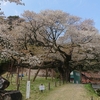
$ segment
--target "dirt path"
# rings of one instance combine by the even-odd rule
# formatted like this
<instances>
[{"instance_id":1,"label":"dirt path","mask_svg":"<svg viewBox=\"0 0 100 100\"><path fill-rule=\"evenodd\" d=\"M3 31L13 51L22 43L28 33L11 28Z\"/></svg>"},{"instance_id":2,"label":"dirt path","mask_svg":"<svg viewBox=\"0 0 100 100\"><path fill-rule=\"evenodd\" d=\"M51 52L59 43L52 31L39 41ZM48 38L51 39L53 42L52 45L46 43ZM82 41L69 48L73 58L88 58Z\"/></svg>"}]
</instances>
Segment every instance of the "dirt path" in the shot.
<instances>
[{"instance_id":1,"label":"dirt path","mask_svg":"<svg viewBox=\"0 0 100 100\"><path fill-rule=\"evenodd\" d=\"M50 93L47 97L42 100L91 100L90 97L89 95L88 97L87 91L82 84L68 84L63 86L62 86L51 92Z\"/></svg>"}]
</instances>

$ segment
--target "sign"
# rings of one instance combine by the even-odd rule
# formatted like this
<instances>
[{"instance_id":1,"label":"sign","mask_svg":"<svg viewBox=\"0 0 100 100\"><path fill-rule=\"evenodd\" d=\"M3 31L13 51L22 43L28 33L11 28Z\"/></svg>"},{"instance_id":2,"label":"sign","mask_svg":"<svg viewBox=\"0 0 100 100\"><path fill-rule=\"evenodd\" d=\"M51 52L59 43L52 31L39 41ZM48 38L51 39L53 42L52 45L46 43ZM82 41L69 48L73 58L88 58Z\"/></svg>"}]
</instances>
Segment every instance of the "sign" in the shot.
<instances>
[{"instance_id":1,"label":"sign","mask_svg":"<svg viewBox=\"0 0 100 100\"><path fill-rule=\"evenodd\" d=\"M30 95L30 81L27 81L26 90L26 99L29 99Z\"/></svg>"},{"instance_id":2,"label":"sign","mask_svg":"<svg viewBox=\"0 0 100 100\"><path fill-rule=\"evenodd\" d=\"M45 90L45 87L42 83L39 87L39 89L41 92Z\"/></svg>"}]
</instances>

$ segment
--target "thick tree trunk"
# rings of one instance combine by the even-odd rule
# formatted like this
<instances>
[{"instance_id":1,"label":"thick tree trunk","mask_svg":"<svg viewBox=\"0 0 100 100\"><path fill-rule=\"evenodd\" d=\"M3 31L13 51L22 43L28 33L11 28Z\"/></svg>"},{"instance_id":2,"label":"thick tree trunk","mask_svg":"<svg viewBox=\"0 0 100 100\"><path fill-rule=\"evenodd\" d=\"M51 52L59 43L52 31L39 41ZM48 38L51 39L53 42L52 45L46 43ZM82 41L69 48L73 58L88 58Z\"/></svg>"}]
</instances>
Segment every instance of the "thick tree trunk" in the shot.
<instances>
[{"instance_id":1,"label":"thick tree trunk","mask_svg":"<svg viewBox=\"0 0 100 100\"><path fill-rule=\"evenodd\" d=\"M70 70L68 69L66 69L66 82L70 82Z\"/></svg>"},{"instance_id":2,"label":"thick tree trunk","mask_svg":"<svg viewBox=\"0 0 100 100\"><path fill-rule=\"evenodd\" d=\"M70 73L69 69L66 69L62 75L63 84L65 82L67 82L65 83L70 82Z\"/></svg>"},{"instance_id":3,"label":"thick tree trunk","mask_svg":"<svg viewBox=\"0 0 100 100\"><path fill-rule=\"evenodd\" d=\"M66 62L64 62L64 67L62 69L62 75L63 83L66 82L70 82L70 69L69 64L66 60Z\"/></svg>"}]
</instances>

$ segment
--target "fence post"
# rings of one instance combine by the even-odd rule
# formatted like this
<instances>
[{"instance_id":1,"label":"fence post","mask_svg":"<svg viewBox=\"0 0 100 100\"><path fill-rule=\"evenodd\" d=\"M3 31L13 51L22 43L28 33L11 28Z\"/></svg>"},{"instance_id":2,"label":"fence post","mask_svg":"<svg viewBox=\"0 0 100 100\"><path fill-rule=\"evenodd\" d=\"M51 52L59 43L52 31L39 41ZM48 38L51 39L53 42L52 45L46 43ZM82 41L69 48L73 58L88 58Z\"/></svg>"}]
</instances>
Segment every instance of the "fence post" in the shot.
<instances>
[{"instance_id":1,"label":"fence post","mask_svg":"<svg viewBox=\"0 0 100 100\"><path fill-rule=\"evenodd\" d=\"M50 90L50 81L48 84L48 90Z\"/></svg>"},{"instance_id":2,"label":"fence post","mask_svg":"<svg viewBox=\"0 0 100 100\"><path fill-rule=\"evenodd\" d=\"M59 80L59 86L61 86L61 80Z\"/></svg>"},{"instance_id":3,"label":"fence post","mask_svg":"<svg viewBox=\"0 0 100 100\"><path fill-rule=\"evenodd\" d=\"M20 84L18 82L17 89L18 90L19 90Z\"/></svg>"},{"instance_id":4,"label":"fence post","mask_svg":"<svg viewBox=\"0 0 100 100\"><path fill-rule=\"evenodd\" d=\"M62 82L63 82L63 85L65 83L64 78Z\"/></svg>"},{"instance_id":5,"label":"fence post","mask_svg":"<svg viewBox=\"0 0 100 100\"><path fill-rule=\"evenodd\" d=\"M19 90L19 85L20 87L19 83L20 84L19 80L20 82L19 77L19 67L17 67L17 75L16 80L17 90Z\"/></svg>"},{"instance_id":6,"label":"fence post","mask_svg":"<svg viewBox=\"0 0 100 100\"><path fill-rule=\"evenodd\" d=\"M93 100L93 96L91 96L91 100Z\"/></svg>"},{"instance_id":7,"label":"fence post","mask_svg":"<svg viewBox=\"0 0 100 100\"><path fill-rule=\"evenodd\" d=\"M55 80L55 87L57 87L57 82Z\"/></svg>"}]
</instances>

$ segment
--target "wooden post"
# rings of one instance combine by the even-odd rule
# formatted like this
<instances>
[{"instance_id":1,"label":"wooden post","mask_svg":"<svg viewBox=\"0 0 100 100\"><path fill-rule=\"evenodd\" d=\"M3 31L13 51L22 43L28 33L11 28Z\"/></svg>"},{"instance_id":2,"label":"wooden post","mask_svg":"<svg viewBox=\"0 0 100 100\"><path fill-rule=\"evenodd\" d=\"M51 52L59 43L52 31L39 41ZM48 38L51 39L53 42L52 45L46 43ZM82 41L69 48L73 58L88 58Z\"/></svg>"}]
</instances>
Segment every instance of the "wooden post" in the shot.
<instances>
[{"instance_id":1,"label":"wooden post","mask_svg":"<svg viewBox=\"0 0 100 100\"><path fill-rule=\"evenodd\" d=\"M52 68L52 82L53 80L54 72Z\"/></svg>"},{"instance_id":2,"label":"wooden post","mask_svg":"<svg viewBox=\"0 0 100 100\"><path fill-rule=\"evenodd\" d=\"M33 79L33 83L34 82L40 70L40 68L39 68Z\"/></svg>"},{"instance_id":3,"label":"wooden post","mask_svg":"<svg viewBox=\"0 0 100 100\"><path fill-rule=\"evenodd\" d=\"M11 72L8 72L6 76L6 77L9 81L10 73Z\"/></svg>"},{"instance_id":4,"label":"wooden post","mask_svg":"<svg viewBox=\"0 0 100 100\"><path fill-rule=\"evenodd\" d=\"M19 91L20 83L18 83L17 87L17 91L18 89Z\"/></svg>"},{"instance_id":5,"label":"wooden post","mask_svg":"<svg viewBox=\"0 0 100 100\"><path fill-rule=\"evenodd\" d=\"M48 76L48 69L46 67L46 80Z\"/></svg>"},{"instance_id":6,"label":"wooden post","mask_svg":"<svg viewBox=\"0 0 100 100\"><path fill-rule=\"evenodd\" d=\"M21 81L22 79L23 75L22 77L23 73L23 69L25 68L21 67Z\"/></svg>"},{"instance_id":7,"label":"wooden post","mask_svg":"<svg viewBox=\"0 0 100 100\"><path fill-rule=\"evenodd\" d=\"M30 80L30 78L31 68L29 68L28 79L29 82Z\"/></svg>"},{"instance_id":8,"label":"wooden post","mask_svg":"<svg viewBox=\"0 0 100 100\"><path fill-rule=\"evenodd\" d=\"M63 85L65 83L64 79L63 81Z\"/></svg>"},{"instance_id":9,"label":"wooden post","mask_svg":"<svg viewBox=\"0 0 100 100\"><path fill-rule=\"evenodd\" d=\"M27 70L26 72L26 77L27 75Z\"/></svg>"},{"instance_id":10,"label":"wooden post","mask_svg":"<svg viewBox=\"0 0 100 100\"><path fill-rule=\"evenodd\" d=\"M61 86L61 78L59 81L59 86Z\"/></svg>"},{"instance_id":11,"label":"wooden post","mask_svg":"<svg viewBox=\"0 0 100 100\"><path fill-rule=\"evenodd\" d=\"M93 100L93 96L91 96L91 100Z\"/></svg>"},{"instance_id":12,"label":"wooden post","mask_svg":"<svg viewBox=\"0 0 100 100\"><path fill-rule=\"evenodd\" d=\"M57 87L57 82L55 80L55 87Z\"/></svg>"},{"instance_id":13,"label":"wooden post","mask_svg":"<svg viewBox=\"0 0 100 100\"><path fill-rule=\"evenodd\" d=\"M12 81L13 73L11 73L11 83L12 85Z\"/></svg>"},{"instance_id":14,"label":"wooden post","mask_svg":"<svg viewBox=\"0 0 100 100\"><path fill-rule=\"evenodd\" d=\"M12 85L12 81L13 73L13 63L14 62L10 61L10 73L11 83Z\"/></svg>"},{"instance_id":15,"label":"wooden post","mask_svg":"<svg viewBox=\"0 0 100 100\"><path fill-rule=\"evenodd\" d=\"M17 91L19 88L19 67L17 67L17 75L16 79Z\"/></svg>"},{"instance_id":16,"label":"wooden post","mask_svg":"<svg viewBox=\"0 0 100 100\"><path fill-rule=\"evenodd\" d=\"M50 90L50 81L48 84L48 90Z\"/></svg>"}]
</instances>

